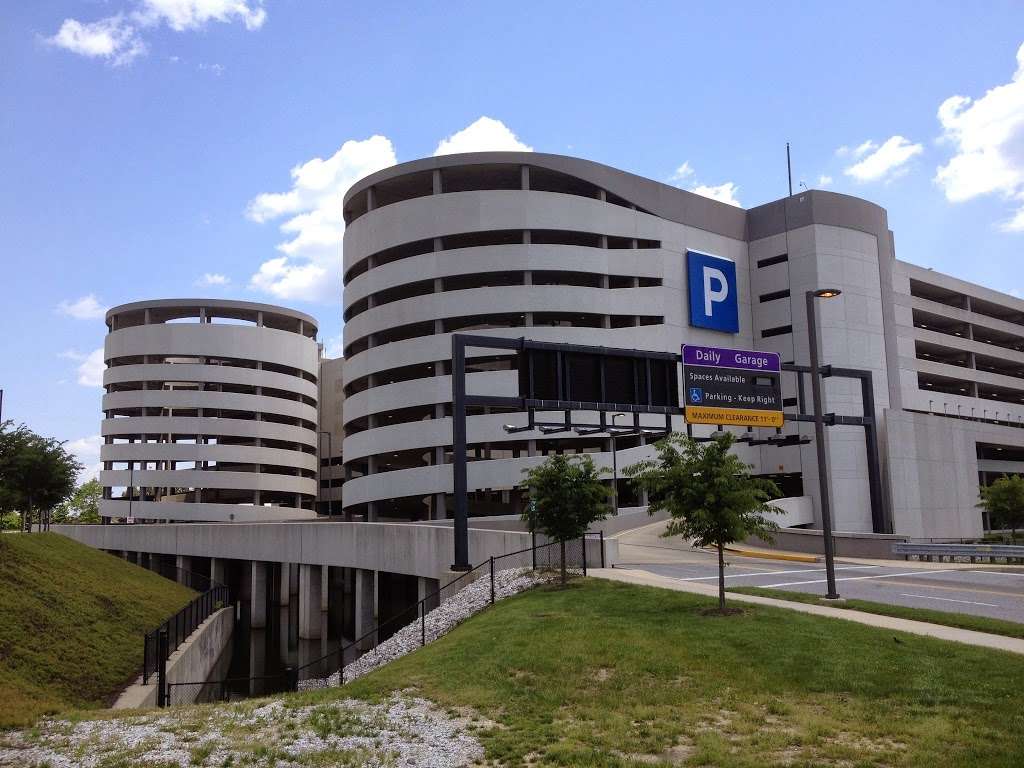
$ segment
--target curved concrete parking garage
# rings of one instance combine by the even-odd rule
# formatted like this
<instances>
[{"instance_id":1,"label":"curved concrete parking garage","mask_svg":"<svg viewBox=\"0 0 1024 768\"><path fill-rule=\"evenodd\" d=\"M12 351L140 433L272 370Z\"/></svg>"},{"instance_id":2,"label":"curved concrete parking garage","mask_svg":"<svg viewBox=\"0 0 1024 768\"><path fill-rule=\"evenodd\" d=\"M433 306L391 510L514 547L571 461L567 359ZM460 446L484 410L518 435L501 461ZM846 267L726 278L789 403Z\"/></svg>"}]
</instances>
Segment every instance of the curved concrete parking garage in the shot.
<instances>
[{"instance_id":1,"label":"curved concrete parking garage","mask_svg":"<svg viewBox=\"0 0 1024 768\"><path fill-rule=\"evenodd\" d=\"M139 302L115 307L107 313L102 433L101 516L112 520L165 521L255 522L314 518L317 489L317 405L319 362L316 320L302 313L270 305L237 301L187 299Z\"/></svg>"}]
</instances>

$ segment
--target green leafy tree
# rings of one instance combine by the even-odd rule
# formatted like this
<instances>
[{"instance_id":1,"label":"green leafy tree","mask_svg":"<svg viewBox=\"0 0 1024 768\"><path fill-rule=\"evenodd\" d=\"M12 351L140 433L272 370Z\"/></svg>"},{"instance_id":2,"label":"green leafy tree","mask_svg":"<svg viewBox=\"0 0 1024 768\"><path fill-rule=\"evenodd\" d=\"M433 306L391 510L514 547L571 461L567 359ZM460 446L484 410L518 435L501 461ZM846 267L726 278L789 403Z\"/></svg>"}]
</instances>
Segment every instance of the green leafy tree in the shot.
<instances>
[{"instance_id":1,"label":"green leafy tree","mask_svg":"<svg viewBox=\"0 0 1024 768\"><path fill-rule=\"evenodd\" d=\"M565 541L583 537L592 523L607 517L610 491L600 479L608 470L597 469L590 455L551 455L541 464L525 471L530 500L522 516L531 532L539 532L560 544L562 584L566 583Z\"/></svg>"},{"instance_id":2,"label":"green leafy tree","mask_svg":"<svg viewBox=\"0 0 1024 768\"><path fill-rule=\"evenodd\" d=\"M76 478L83 466L64 448L64 443L53 438L43 438L22 425L14 427L13 422L7 421L0 424L0 513L20 512L24 526L30 528L34 514L38 513L40 520L75 489Z\"/></svg>"},{"instance_id":3,"label":"green leafy tree","mask_svg":"<svg viewBox=\"0 0 1024 768\"><path fill-rule=\"evenodd\" d=\"M978 505L988 513L990 528L1011 528L1012 540L1016 540L1016 530L1024 525L1024 478L1019 475L1003 475L990 485L980 489L980 501Z\"/></svg>"},{"instance_id":4,"label":"green leafy tree","mask_svg":"<svg viewBox=\"0 0 1024 768\"><path fill-rule=\"evenodd\" d=\"M725 612L724 549L727 545L755 534L769 541L778 526L763 515L779 512L767 502L781 495L773 482L750 476L750 467L729 451L735 438L728 432L706 442L698 442L684 434L674 433L655 444L657 456L629 466L623 471L638 491L646 491L649 499L649 514L665 510L672 517L663 536L683 536L699 547L714 546L718 552L719 580L719 610Z\"/></svg>"},{"instance_id":5,"label":"green leafy tree","mask_svg":"<svg viewBox=\"0 0 1024 768\"><path fill-rule=\"evenodd\" d=\"M54 510L52 518L53 523L92 524L100 524L99 503L102 496L102 487L96 478L79 485L69 498L61 502Z\"/></svg>"}]
</instances>

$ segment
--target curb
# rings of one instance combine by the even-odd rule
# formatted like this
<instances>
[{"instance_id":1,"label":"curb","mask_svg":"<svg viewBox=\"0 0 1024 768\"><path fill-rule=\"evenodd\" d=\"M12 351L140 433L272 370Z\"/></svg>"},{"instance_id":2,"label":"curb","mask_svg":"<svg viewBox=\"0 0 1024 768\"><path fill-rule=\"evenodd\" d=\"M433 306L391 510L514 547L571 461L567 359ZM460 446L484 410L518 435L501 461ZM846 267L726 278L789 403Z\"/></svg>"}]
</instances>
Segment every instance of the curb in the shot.
<instances>
[{"instance_id":1,"label":"curb","mask_svg":"<svg viewBox=\"0 0 1024 768\"><path fill-rule=\"evenodd\" d=\"M737 556L773 560L777 560L807 563L817 563L821 561L821 557L814 555L748 550L738 548L724 547L725 551Z\"/></svg>"}]
</instances>

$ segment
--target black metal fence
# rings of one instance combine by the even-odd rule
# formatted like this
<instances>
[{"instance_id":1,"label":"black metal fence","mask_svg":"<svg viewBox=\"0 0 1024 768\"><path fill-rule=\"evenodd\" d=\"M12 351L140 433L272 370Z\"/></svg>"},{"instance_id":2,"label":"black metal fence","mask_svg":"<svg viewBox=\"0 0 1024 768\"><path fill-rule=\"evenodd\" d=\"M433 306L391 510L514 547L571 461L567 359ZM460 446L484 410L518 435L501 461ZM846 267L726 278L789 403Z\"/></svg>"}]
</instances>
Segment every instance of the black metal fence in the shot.
<instances>
[{"instance_id":1,"label":"black metal fence","mask_svg":"<svg viewBox=\"0 0 1024 768\"><path fill-rule=\"evenodd\" d=\"M227 701L237 698L250 698L297 690L298 685L293 667L279 674L233 678L202 682L167 683L166 706L173 706L187 704Z\"/></svg>"},{"instance_id":2,"label":"black metal fence","mask_svg":"<svg viewBox=\"0 0 1024 768\"><path fill-rule=\"evenodd\" d=\"M215 612L229 604L229 591L227 586L214 581L208 576L178 569L177 580L183 584L202 593L159 626L144 636L143 684L147 684L151 675L156 674L167 657L176 650L199 625ZM161 653L160 633L167 632L167 649Z\"/></svg>"},{"instance_id":3,"label":"black metal fence","mask_svg":"<svg viewBox=\"0 0 1024 768\"><path fill-rule=\"evenodd\" d=\"M496 574L504 569L549 570L561 573L563 561L567 574L587 576L588 560L592 566L605 567L603 530L563 542L546 541L534 534L530 547L490 558L456 577L395 616L375 626L369 631L349 642L342 641L332 652L297 667L288 667L282 674L199 682L165 683L165 696L158 695L158 703L170 705L218 701L306 689L345 685L345 666L366 654L377 652L378 646L386 639L418 622L420 646L437 638L427 628L426 616L447 598L475 581L485 579L489 581L488 602L492 604L496 601ZM601 552L597 558L588 558L587 541Z\"/></svg>"}]
</instances>

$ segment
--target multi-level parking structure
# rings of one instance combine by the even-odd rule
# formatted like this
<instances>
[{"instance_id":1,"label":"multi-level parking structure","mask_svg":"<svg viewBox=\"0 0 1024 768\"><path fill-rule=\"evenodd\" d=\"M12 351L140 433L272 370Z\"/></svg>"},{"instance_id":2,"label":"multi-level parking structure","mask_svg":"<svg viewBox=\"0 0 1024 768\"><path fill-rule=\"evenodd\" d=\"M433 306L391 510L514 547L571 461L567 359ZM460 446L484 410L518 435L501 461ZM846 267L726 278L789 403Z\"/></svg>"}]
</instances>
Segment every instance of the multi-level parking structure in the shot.
<instances>
[{"instance_id":1,"label":"multi-level parking structure","mask_svg":"<svg viewBox=\"0 0 1024 768\"><path fill-rule=\"evenodd\" d=\"M313 518L317 487L317 390L319 363L316 320L305 314L281 307L249 302L203 299L141 301L112 308L106 316L105 360L100 484L104 487L100 510L103 518L140 521L269 521Z\"/></svg>"},{"instance_id":2,"label":"multi-level parking structure","mask_svg":"<svg viewBox=\"0 0 1024 768\"><path fill-rule=\"evenodd\" d=\"M677 351L682 337L712 342L714 334L684 327L684 251L694 248L727 257L747 269L746 211L589 161L534 153L475 153L413 161L379 172L356 183L345 197L344 294L345 465L344 508L348 514L371 519L444 517L451 506L451 333L463 332L655 351ZM610 464L609 435L506 433L503 424L526 422L522 414L471 411L468 420L471 514L518 512L522 469L555 452L592 452L600 464ZM480 350L469 350L468 390L514 396L518 385L514 358ZM740 288L741 311L749 328L749 287L744 276ZM617 448L626 450L644 451L642 438L621 439Z\"/></svg>"}]
</instances>

